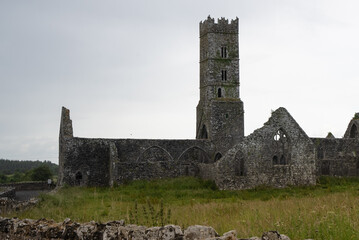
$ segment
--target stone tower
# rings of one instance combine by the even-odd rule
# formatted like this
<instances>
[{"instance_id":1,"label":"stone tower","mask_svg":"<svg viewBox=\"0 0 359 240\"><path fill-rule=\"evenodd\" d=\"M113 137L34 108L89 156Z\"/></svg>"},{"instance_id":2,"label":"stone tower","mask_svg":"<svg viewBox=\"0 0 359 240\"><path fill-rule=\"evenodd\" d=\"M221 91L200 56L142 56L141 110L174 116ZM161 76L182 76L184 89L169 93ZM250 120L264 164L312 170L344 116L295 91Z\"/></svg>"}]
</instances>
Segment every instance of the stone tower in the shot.
<instances>
[{"instance_id":1,"label":"stone tower","mask_svg":"<svg viewBox=\"0 0 359 240\"><path fill-rule=\"evenodd\" d=\"M208 139L213 141L222 153L226 151L235 144L241 141L244 136L244 116L243 103L240 98L239 93L239 55L238 32L238 18L229 22L224 18L218 19L218 23L215 23L214 19L209 16L206 20L200 23L200 100L197 107L197 128L196 139Z\"/></svg>"}]
</instances>

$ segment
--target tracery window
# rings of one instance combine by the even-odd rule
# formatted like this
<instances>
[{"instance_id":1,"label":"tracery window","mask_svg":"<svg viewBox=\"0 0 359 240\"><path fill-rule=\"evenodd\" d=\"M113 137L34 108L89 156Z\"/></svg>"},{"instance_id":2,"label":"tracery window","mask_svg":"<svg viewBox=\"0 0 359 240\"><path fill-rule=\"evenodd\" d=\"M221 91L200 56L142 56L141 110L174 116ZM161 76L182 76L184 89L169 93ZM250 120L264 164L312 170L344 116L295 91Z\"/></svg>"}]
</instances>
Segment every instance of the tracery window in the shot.
<instances>
[{"instance_id":1,"label":"tracery window","mask_svg":"<svg viewBox=\"0 0 359 240\"><path fill-rule=\"evenodd\" d=\"M283 130L284 129L279 129L275 134L273 137L272 145L273 149L273 156L272 161L273 165L286 165L289 163L290 157L289 140L286 134Z\"/></svg>"},{"instance_id":2,"label":"tracery window","mask_svg":"<svg viewBox=\"0 0 359 240\"><path fill-rule=\"evenodd\" d=\"M246 168L245 165L245 159L244 154L240 151L239 150L236 154L235 159L235 164L234 168L235 176L246 176L247 174Z\"/></svg>"}]
</instances>

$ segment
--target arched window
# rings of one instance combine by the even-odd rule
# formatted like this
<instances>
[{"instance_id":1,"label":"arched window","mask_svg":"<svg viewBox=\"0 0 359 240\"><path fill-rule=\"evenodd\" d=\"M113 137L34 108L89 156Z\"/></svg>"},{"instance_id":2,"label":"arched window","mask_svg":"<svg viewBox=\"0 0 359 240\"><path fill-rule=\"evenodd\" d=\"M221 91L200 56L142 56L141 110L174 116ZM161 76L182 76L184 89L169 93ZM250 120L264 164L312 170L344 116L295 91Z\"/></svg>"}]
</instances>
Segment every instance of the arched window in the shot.
<instances>
[{"instance_id":1,"label":"arched window","mask_svg":"<svg viewBox=\"0 0 359 240\"><path fill-rule=\"evenodd\" d=\"M76 180L82 180L82 173L81 172L77 172L75 178L76 176Z\"/></svg>"},{"instance_id":2,"label":"arched window","mask_svg":"<svg viewBox=\"0 0 359 240\"><path fill-rule=\"evenodd\" d=\"M197 176L199 176L200 171L199 166L200 163L211 163L211 160L206 152L202 149L198 147L194 146L189 148L185 150L184 151L180 156L177 163L179 168L180 175Z\"/></svg>"},{"instance_id":3,"label":"arched window","mask_svg":"<svg viewBox=\"0 0 359 240\"><path fill-rule=\"evenodd\" d=\"M141 153L138 159L138 162L152 163L157 162L166 162L166 163L172 160L172 158L168 152L164 149L158 146L152 146L148 148L143 152Z\"/></svg>"},{"instance_id":4,"label":"arched window","mask_svg":"<svg viewBox=\"0 0 359 240\"><path fill-rule=\"evenodd\" d=\"M218 97L221 98L222 96L222 92L221 88L218 88Z\"/></svg>"},{"instance_id":5,"label":"arched window","mask_svg":"<svg viewBox=\"0 0 359 240\"><path fill-rule=\"evenodd\" d=\"M272 164L275 165L286 165L289 163L290 157L289 140L286 133L285 133L283 129L279 129L275 134L272 139L272 144L271 148L273 149L273 153Z\"/></svg>"},{"instance_id":6,"label":"arched window","mask_svg":"<svg viewBox=\"0 0 359 240\"><path fill-rule=\"evenodd\" d=\"M351 128L350 134L350 138L356 138L358 135L358 130L356 124L353 124Z\"/></svg>"},{"instance_id":7,"label":"arched window","mask_svg":"<svg viewBox=\"0 0 359 240\"><path fill-rule=\"evenodd\" d=\"M324 158L324 151L322 147L320 147L317 151L317 158L320 160Z\"/></svg>"},{"instance_id":8,"label":"arched window","mask_svg":"<svg viewBox=\"0 0 359 240\"><path fill-rule=\"evenodd\" d=\"M245 171L244 162L244 158L241 158L240 161L240 173L239 171L240 175L241 176L245 176Z\"/></svg>"},{"instance_id":9,"label":"arched window","mask_svg":"<svg viewBox=\"0 0 359 240\"><path fill-rule=\"evenodd\" d=\"M226 70L222 70L221 72L222 74L221 75L222 81L226 81L227 79L227 71Z\"/></svg>"},{"instance_id":10,"label":"arched window","mask_svg":"<svg viewBox=\"0 0 359 240\"><path fill-rule=\"evenodd\" d=\"M75 175L76 183L76 185L81 185L83 178L82 174L79 170Z\"/></svg>"},{"instance_id":11,"label":"arched window","mask_svg":"<svg viewBox=\"0 0 359 240\"><path fill-rule=\"evenodd\" d=\"M222 154L218 152L215 156L214 160L215 162L221 158L222 158Z\"/></svg>"},{"instance_id":12,"label":"arched window","mask_svg":"<svg viewBox=\"0 0 359 240\"><path fill-rule=\"evenodd\" d=\"M202 128L200 136L200 139L208 139L208 135L206 127L206 125L203 125Z\"/></svg>"},{"instance_id":13,"label":"arched window","mask_svg":"<svg viewBox=\"0 0 359 240\"><path fill-rule=\"evenodd\" d=\"M324 160L322 160L321 163L321 174L324 175L330 175L330 161Z\"/></svg>"},{"instance_id":14,"label":"arched window","mask_svg":"<svg viewBox=\"0 0 359 240\"><path fill-rule=\"evenodd\" d=\"M236 176L246 176L247 174L246 168L245 165L245 159L244 154L240 151L238 151L235 156L235 159L234 164L235 162L234 171Z\"/></svg>"},{"instance_id":15,"label":"arched window","mask_svg":"<svg viewBox=\"0 0 359 240\"><path fill-rule=\"evenodd\" d=\"M278 158L275 154L275 156L273 156L273 165L278 165Z\"/></svg>"},{"instance_id":16,"label":"arched window","mask_svg":"<svg viewBox=\"0 0 359 240\"><path fill-rule=\"evenodd\" d=\"M279 129L274 136L274 140L277 141L285 141L287 136L286 135L283 131L282 129Z\"/></svg>"}]
</instances>

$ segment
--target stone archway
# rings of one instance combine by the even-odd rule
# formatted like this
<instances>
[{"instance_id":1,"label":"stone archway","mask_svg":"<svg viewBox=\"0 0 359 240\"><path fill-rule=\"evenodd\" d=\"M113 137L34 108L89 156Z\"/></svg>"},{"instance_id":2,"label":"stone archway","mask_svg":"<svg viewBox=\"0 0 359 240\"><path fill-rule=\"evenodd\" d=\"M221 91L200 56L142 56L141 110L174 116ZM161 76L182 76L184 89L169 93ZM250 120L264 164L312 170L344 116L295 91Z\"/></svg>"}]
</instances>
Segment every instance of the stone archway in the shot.
<instances>
[{"instance_id":1,"label":"stone archway","mask_svg":"<svg viewBox=\"0 0 359 240\"><path fill-rule=\"evenodd\" d=\"M158 178L169 177L173 175L173 170L174 166L173 164L173 160L170 154L166 150L159 146L151 146L145 150L141 153L137 160L136 167L131 169L132 178L137 179L154 179Z\"/></svg>"},{"instance_id":2,"label":"stone archway","mask_svg":"<svg viewBox=\"0 0 359 240\"><path fill-rule=\"evenodd\" d=\"M89 181L90 171L90 169L88 165L82 164L82 165L78 167L76 171L72 174L73 184L76 186L87 186Z\"/></svg>"},{"instance_id":3,"label":"stone archway","mask_svg":"<svg viewBox=\"0 0 359 240\"><path fill-rule=\"evenodd\" d=\"M245 166L245 156L242 151L238 151L235 156L234 164L234 168L235 176L246 176L247 174L247 170Z\"/></svg>"},{"instance_id":4,"label":"stone archway","mask_svg":"<svg viewBox=\"0 0 359 240\"><path fill-rule=\"evenodd\" d=\"M198 164L203 163L211 163L210 159L207 153L202 149L196 146L187 149L181 154L178 160L179 161L180 175L189 176L199 176L199 169Z\"/></svg>"},{"instance_id":5,"label":"stone archway","mask_svg":"<svg viewBox=\"0 0 359 240\"><path fill-rule=\"evenodd\" d=\"M271 141L271 148L273 152L272 163L273 167L275 165L285 165L289 164L291 154L290 153L290 139L285 131L281 128L279 128L275 133L272 138Z\"/></svg>"},{"instance_id":6,"label":"stone archway","mask_svg":"<svg viewBox=\"0 0 359 240\"><path fill-rule=\"evenodd\" d=\"M138 162L168 162L172 160L173 160L170 154L164 149L158 146L152 146L148 148L143 152L142 152L138 159Z\"/></svg>"}]
</instances>

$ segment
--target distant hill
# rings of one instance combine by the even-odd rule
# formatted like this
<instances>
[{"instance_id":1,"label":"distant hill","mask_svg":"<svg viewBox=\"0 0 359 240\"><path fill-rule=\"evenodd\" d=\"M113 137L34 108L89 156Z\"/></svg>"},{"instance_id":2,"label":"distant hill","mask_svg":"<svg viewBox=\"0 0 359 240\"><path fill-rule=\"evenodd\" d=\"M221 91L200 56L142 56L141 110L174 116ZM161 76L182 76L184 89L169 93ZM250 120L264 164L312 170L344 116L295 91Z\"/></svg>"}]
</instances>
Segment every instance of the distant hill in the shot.
<instances>
[{"instance_id":1,"label":"distant hill","mask_svg":"<svg viewBox=\"0 0 359 240\"><path fill-rule=\"evenodd\" d=\"M34 161L27 161L29 160L24 161L14 160L0 159L0 174L6 174L4 175L14 174L15 172L19 172L23 173L27 171L38 167L44 164L48 166L49 166L54 175L57 175L58 169L58 165L53 163L49 161L38 161L40 160Z\"/></svg>"}]
</instances>

